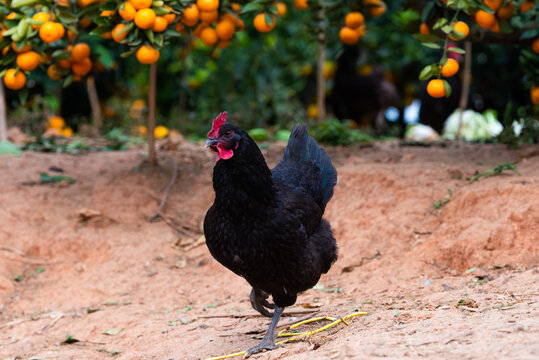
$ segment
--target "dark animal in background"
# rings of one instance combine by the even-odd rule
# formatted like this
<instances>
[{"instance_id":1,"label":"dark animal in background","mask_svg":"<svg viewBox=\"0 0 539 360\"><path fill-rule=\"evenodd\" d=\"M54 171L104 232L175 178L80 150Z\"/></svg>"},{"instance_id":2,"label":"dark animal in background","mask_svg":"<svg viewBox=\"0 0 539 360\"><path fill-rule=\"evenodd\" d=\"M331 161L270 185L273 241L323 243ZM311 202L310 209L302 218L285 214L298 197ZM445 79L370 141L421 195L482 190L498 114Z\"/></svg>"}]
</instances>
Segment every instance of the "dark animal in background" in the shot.
<instances>
[{"instance_id":1,"label":"dark animal in background","mask_svg":"<svg viewBox=\"0 0 539 360\"><path fill-rule=\"evenodd\" d=\"M242 128L226 123L227 112L219 115L213 122L206 144L216 155L213 177L215 200L205 216L204 231L208 248L215 259L238 275L244 277L252 287L250 298L253 308L265 316L273 317L269 328L261 343L247 351L247 356L265 349L275 349L275 329L284 307L293 305L296 301L297 294L314 286L322 274L327 272L337 257L337 247L329 223L322 218L326 205L331 198L337 179L337 173L328 156L308 134L305 124L295 126L280 162L273 170L269 169L259 148L249 135ZM273 299L274 305L267 300L270 294ZM267 309L274 310L272 315Z\"/></svg>"},{"instance_id":2,"label":"dark animal in background","mask_svg":"<svg viewBox=\"0 0 539 360\"><path fill-rule=\"evenodd\" d=\"M362 126L367 126L374 127L377 133L383 132L387 126L384 115L386 107L399 105L400 99L397 89L393 84L385 79L382 67L375 66L370 74L366 75L359 75L357 69L357 64L360 54L359 48L354 46L350 46L345 48L343 52L338 59L333 89L331 95L331 101L333 112L338 119L350 119L355 121Z\"/></svg>"}]
</instances>

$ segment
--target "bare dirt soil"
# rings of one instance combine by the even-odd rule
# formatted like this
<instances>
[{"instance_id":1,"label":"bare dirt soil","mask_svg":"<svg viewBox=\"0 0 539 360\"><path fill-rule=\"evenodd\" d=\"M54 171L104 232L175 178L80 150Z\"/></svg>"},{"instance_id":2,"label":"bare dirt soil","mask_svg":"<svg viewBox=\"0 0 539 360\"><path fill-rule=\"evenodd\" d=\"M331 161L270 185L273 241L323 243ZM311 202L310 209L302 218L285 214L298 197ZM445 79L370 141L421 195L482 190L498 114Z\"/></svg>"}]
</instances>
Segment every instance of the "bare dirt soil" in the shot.
<instances>
[{"instance_id":1,"label":"bare dirt soil","mask_svg":"<svg viewBox=\"0 0 539 360\"><path fill-rule=\"evenodd\" d=\"M214 260L203 243L201 222L214 197L210 178L215 159L199 145L185 142L160 155L161 166L154 171L144 164L142 150L77 155L25 153L20 157L0 157L0 359L201 359L241 351L258 344L270 321L255 314L248 301L249 285ZM339 172L338 186L325 214L334 229L341 253L330 272L319 280L323 287L300 294L297 305L286 310L280 324L288 325L308 317L324 315L340 317L359 310L370 313L329 330L251 358L266 359L368 359L376 358L483 359L538 359L539 351L539 148L535 146L512 150L500 145L449 144L445 146L409 147L390 142L358 147L328 149ZM21 185L26 182L39 180L39 172L49 172L51 165L63 169L65 174L77 180L75 184ZM469 183L468 178L491 167L515 160L520 176L510 171ZM172 176L175 161L178 171L161 219L149 223ZM276 164L285 145L278 143L263 151L271 166ZM432 204L446 197L450 189L453 197L439 210ZM79 342L63 343L69 336Z\"/></svg>"}]
</instances>

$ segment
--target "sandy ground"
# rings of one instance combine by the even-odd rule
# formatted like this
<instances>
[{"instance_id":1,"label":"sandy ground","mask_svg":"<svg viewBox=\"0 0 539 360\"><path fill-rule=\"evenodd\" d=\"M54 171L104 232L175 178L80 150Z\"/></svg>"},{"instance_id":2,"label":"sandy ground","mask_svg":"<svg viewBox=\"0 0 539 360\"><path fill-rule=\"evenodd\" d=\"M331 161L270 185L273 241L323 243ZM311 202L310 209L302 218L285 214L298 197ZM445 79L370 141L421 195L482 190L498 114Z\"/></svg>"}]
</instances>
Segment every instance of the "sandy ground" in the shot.
<instances>
[{"instance_id":1,"label":"sandy ground","mask_svg":"<svg viewBox=\"0 0 539 360\"><path fill-rule=\"evenodd\" d=\"M246 282L218 264L200 241L202 218L212 202L211 172L214 157L197 144L181 143L178 149L161 154L161 167L153 171L143 164L142 150L74 155L27 153L20 157L0 157L0 359L200 359L240 351L258 344L270 321L254 314L247 297L250 290ZM298 302L280 322L285 326L307 317L325 315L340 317L358 310L369 313L332 329L251 358L266 359L362 359L383 358L474 359L539 359L539 148L534 146L512 151L501 145L450 144L444 147L403 147L395 143L381 143L370 146L328 149L339 171L339 181L326 213L334 229L340 250L339 259L320 282L327 291L312 289L299 296ZM74 184L20 185L35 180L53 165L78 181ZM509 171L468 184L467 178L498 164L518 160L519 176ZM178 175L163 213L167 221L147 221L156 210L174 169L174 158L178 166ZM273 144L263 152L272 166L278 161L285 144ZM438 211L432 203L444 199L449 189L453 194L449 202ZM79 342L63 344L68 335Z\"/></svg>"}]
</instances>

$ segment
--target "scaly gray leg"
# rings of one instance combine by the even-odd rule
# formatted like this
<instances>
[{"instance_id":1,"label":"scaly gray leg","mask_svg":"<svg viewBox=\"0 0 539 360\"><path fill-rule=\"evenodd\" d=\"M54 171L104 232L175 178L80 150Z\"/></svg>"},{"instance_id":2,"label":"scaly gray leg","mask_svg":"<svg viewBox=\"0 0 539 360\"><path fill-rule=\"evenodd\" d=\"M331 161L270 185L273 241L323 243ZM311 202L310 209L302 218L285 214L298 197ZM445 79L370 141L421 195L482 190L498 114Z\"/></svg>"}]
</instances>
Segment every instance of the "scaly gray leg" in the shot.
<instances>
[{"instance_id":1,"label":"scaly gray leg","mask_svg":"<svg viewBox=\"0 0 539 360\"><path fill-rule=\"evenodd\" d=\"M258 289L252 288L250 295L250 301L254 309L264 316L268 317L272 317L272 313L271 313L265 308L274 309L275 305L268 302L267 299L269 296L268 294Z\"/></svg>"},{"instance_id":2,"label":"scaly gray leg","mask_svg":"<svg viewBox=\"0 0 539 360\"><path fill-rule=\"evenodd\" d=\"M275 329L282 313L283 312L283 308L275 306L274 312L270 326L260 344L254 347L247 350L244 356L244 360L245 359L256 353L258 353L264 350L272 350L278 347L274 342L275 333Z\"/></svg>"}]
</instances>

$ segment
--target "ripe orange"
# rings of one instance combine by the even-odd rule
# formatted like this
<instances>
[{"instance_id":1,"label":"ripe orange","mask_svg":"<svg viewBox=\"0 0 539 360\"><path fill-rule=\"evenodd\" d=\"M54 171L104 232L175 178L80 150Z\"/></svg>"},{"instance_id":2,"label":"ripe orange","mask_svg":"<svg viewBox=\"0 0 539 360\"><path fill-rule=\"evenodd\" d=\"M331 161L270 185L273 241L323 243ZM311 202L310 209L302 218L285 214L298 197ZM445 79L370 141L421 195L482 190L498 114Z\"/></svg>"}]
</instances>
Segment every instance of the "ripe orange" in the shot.
<instances>
[{"instance_id":1,"label":"ripe orange","mask_svg":"<svg viewBox=\"0 0 539 360\"><path fill-rule=\"evenodd\" d=\"M144 64L150 64L154 63L158 60L160 55L159 51L154 49L154 48L147 45L143 45L138 49L136 53L136 57L138 61Z\"/></svg>"},{"instance_id":2,"label":"ripe orange","mask_svg":"<svg viewBox=\"0 0 539 360\"><path fill-rule=\"evenodd\" d=\"M61 78L60 71L61 71L59 67L57 65L53 64L49 66L47 70L47 74L49 77L50 78L54 80L60 80Z\"/></svg>"},{"instance_id":3,"label":"ripe orange","mask_svg":"<svg viewBox=\"0 0 539 360\"><path fill-rule=\"evenodd\" d=\"M235 27L233 23L227 20L224 20L219 22L216 27L216 31L217 37L221 40L226 41L231 39L234 35L235 31Z\"/></svg>"},{"instance_id":4,"label":"ripe orange","mask_svg":"<svg viewBox=\"0 0 539 360\"><path fill-rule=\"evenodd\" d=\"M155 126L154 133L155 138L160 139L166 137L170 131L164 126L161 125L156 127Z\"/></svg>"},{"instance_id":5,"label":"ripe orange","mask_svg":"<svg viewBox=\"0 0 539 360\"><path fill-rule=\"evenodd\" d=\"M483 28L486 29L490 29L495 26L496 22L496 18L495 15L482 10L480 10L476 13L476 17L475 19L478 25Z\"/></svg>"},{"instance_id":6,"label":"ripe orange","mask_svg":"<svg viewBox=\"0 0 539 360\"><path fill-rule=\"evenodd\" d=\"M133 5L129 2L126 1L120 6L119 13L123 20L127 21L129 22L134 20L136 14L136 10Z\"/></svg>"},{"instance_id":7,"label":"ripe orange","mask_svg":"<svg viewBox=\"0 0 539 360\"><path fill-rule=\"evenodd\" d=\"M220 41L217 46L218 48L222 49L228 47L230 43L230 41Z\"/></svg>"},{"instance_id":8,"label":"ripe orange","mask_svg":"<svg viewBox=\"0 0 539 360\"><path fill-rule=\"evenodd\" d=\"M238 14L240 13L242 8L241 4L234 2L232 3L231 4L231 9L234 10L235 13Z\"/></svg>"},{"instance_id":9,"label":"ripe orange","mask_svg":"<svg viewBox=\"0 0 539 360\"><path fill-rule=\"evenodd\" d=\"M530 90L530 95L532 102L534 105L538 105L539 103L539 87L537 86L533 86Z\"/></svg>"},{"instance_id":10,"label":"ripe orange","mask_svg":"<svg viewBox=\"0 0 539 360\"><path fill-rule=\"evenodd\" d=\"M41 26L39 30L39 35L42 41L47 43L51 43L61 39L66 31L61 24L54 22L48 21Z\"/></svg>"},{"instance_id":11,"label":"ripe orange","mask_svg":"<svg viewBox=\"0 0 539 360\"><path fill-rule=\"evenodd\" d=\"M71 66L71 61L68 59L60 59L62 60L58 60L58 64L61 68L65 69L69 69Z\"/></svg>"},{"instance_id":12,"label":"ripe orange","mask_svg":"<svg viewBox=\"0 0 539 360\"><path fill-rule=\"evenodd\" d=\"M186 32L186 28L184 24L180 22L177 22L176 25L176 31L181 34L184 34Z\"/></svg>"},{"instance_id":13,"label":"ripe orange","mask_svg":"<svg viewBox=\"0 0 539 360\"><path fill-rule=\"evenodd\" d=\"M21 47L23 48L19 48L15 42L12 42L11 47L16 53L23 53L31 50L31 45L27 43L26 43Z\"/></svg>"},{"instance_id":14,"label":"ripe orange","mask_svg":"<svg viewBox=\"0 0 539 360\"><path fill-rule=\"evenodd\" d=\"M435 98L440 98L445 96L446 92L443 80L437 79L431 79L427 85L427 93L431 96Z\"/></svg>"},{"instance_id":15,"label":"ripe orange","mask_svg":"<svg viewBox=\"0 0 539 360\"><path fill-rule=\"evenodd\" d=\"M508 4L499 8L496 13L498 18L501 19L506 20L512 17L515 9L515 7L514 3L510 2Z\"/></svg>"},{"instance_id":16,"label":"ripe orange","mask_svg":"<svg viewBox=\"0 0 539 360\"><path fill-rule=\"evenodd\" d=\"M277 11L278 15L282 17L283 16L287 13L287 7L285 3L283 2L278 2L274 4L277 8Z\"/></svg>"},{"instance_id":17,"label":"ripe orange","mask_svg":"<svg viewBox=\"0 0 539 360\"><path fill-rule=\"evenodd\" d=\"M181 21L187 26L191 26L195 25L198 21L200 17L200 13L198 7L194 4L185 9L182 13L181 17Z\"/></svg>"},{"instance_id":18,"label":"ripe orange","mask_svg":"<svg viewBox=\"0 0 539 360\"><path fill-rule=\"evenodd\" d=\"M72 70L75 75L83 76L87 75L90 71L92 67L92 63L90 59L85 57L82 61L78 62L74 62L71 67Z\"/></svg>"},{"instance_id":19,"label":"ripe orange","mask_svg":"<svg viewBox=\"0 0 539 360\"><path fill-rule=\"evenodd\" d=\"M114 15L115 11L111 10L103 10L100 14L99 16L102 17L109 17L113 15Z\"/></svg>"},{"instance_id":20,"label":"ripe orange","mask_svg":"<svg viewBox=\"0 0 539 360\"><path fill-rule=\"evenodd\" d=\"M539 54L539 38L537 38L533 41L532 46L532 48L535 53Z\"/></svg>"},{"instance_id":21,"label":"ripe orange","mask_svg":"<svg viewBox=\"0 0 539 360\"><path fill-rule=\"evenodd\" d=\"M18 90L22 88L26 83L26 77L22 71L17 72L15 76L16 70L14 69L8 69L4 75L4 83L6 87L12 90Z\"/></svg>"},{"instance_id":22,"label":"ripe orange","mask_svg":"<svg viewBox=\"0 0 539 360\"><path fill-rule=\"evenodd\" d=\"M444 66L441 67L441 74L445 77L450 77L456 74L457 73L459 69L459 65L457 61L451 58L449 58Z\"/></svg>"},{"instance_id":23,"label":"ripe orange","mask_svg":"<svg viewBox=\"0 0 539 360\"><path fill-rule=\"evenodd\" d=\"M294 0L293 4L297 9L304 10L308 8L308 0Z\"/></svg>"},{"instance_id":24,"label":"ripe orange","mask_svg":"<svg viewBox=\"0 0 539 360\"><path fill-rule=\"evenodd\" d=\"M256 15L254 19L254 25L257 30L264 33L271 31L275 26L276 24L275 16L271 15L272 21L271 25L267 23L265 18L265 14L263 13L259 13L261 14Z\"/></svg>"},{"instance_id":25,"label":"ripe orange","mask_svg":"<svg viewBox=\"0 0 539 360\"><path fill-rule=\"evenodd\" d=\"M430 32L428 26L427 27L426 23L421 23L420 27L419 29L421 34L429 34Z\"/></svg>"},{"instance_id":26,"label":"ripe orange","mask_svg":"<svg viewBox=\"0 0 539 360\"><path fill-rule=\"evenodd\" d=\"M452 36L449 36L449 38L456 41L461 40L467 37L469 33L469 27L465 22L459 21L453 25L453 29L463 34L463 37L461 38L456 37Z\"/></svg>"},{"instance_id":27,"label":"ripe orange","mask_svg":"<svg viewBox=\"0 0 539 360\"><path fill-rule=\"evenodd\" d=\"M194 37L200 38L202 32L205 28L209 27L209 25L205 23L200 23L193 31L192 33Z\"/></svg>"},{"instance_id":28,"label":"ripe orange","mask_svg":"<svg viewBox=\"0 0 539 360\"><path fill-rule=\"evenodd\" d=\"M495 23L490 30L494 32L500 33L498 32L500 32L499 21L498 23L497 19Z\"/></svg>"},{"instance_id":29,"label":"ripe orange","mask_svg":"<svg viewBox=\"0 0 539 360\"><path fill-rule=\"evenodd\" d=\"M61 130L61 135L65 137L72 137L73 135L73 131L71 127L67 127ZM76 81L77 81L77 79L73 79Z\"/></svg>"},{"instance_id":30,"label":"ripe orange","mask_svg":"<svg viewBox=\"0 0 539 360\"><path fill-rule=\"evenodd\" d=\"M82 62L86 57L87 59L90 55L90 48L88 44L84 43L79 43L75 45L74 45L71 51L70 61L74 62Z\"/></svg>"},{"instance_id":31,"label":"ripe orange","mask_svg":"<svg viewBox=\"0 0 539 360\"><path fill-rule=\"evenodd\" d=\"M65 121L63 117L59 116L52 116L48 119L47 124L47 129L54 128L60 130L62 130L63 129L65 125Z\"/></svg>"},{"instance_id":32,"label":"ripe orange","mask_svg":"<svg viewBox=\"0 0 539 360\"><path fill-rule=\"evenodd\" d=\"M386 10L386 5L383 1L379 0L365 0L363 1L364 5L369 6L367 9L368 14L373 17L379 17L385 14Z\"/></svg>"},{"instance_id":33,"label":"ripe orange","mask_svg":"<svg viewBox=\"0 0 539 360\"><path fill-rule=\"evenodd\" d=\"M93 3L95 1L93 0L77 0L76 2L79 7L83 8Z\"/></svg>"},{"instance_id":34,"label":"ripe orange","mask_svg":"<svg viewBox=\"0 0 539 360\"><path fill-rule=\"evenodd\" d=\"M359 39L359 33L354 29L345 26L341 28L339 32L339 36L341 40L344 44L351 45L356 44Z\"/></svg>"},{"instance_id":35,"label":"ripe orange","mask_svg":"<svg viewBox=\"0 0 539 360\"><path fill-rule=\"evenodd\" d=\"M213 28L209 27L206 27L201 31L200 36L201 40L203 41L205 45L210 46L214 45L218 40L218 38L216 32Z\"/></svg>"},{"instance_id":36,"label":"ripe orange","mask_svg":"<svg viewBox=\"0 0 539 360\"><path fill-rule=\"evenodd\" d=\"M150 8L152 4L152 0L129 0L131 4L137 10Z\"/></svg>"},{"instance_id":37,"label":"ripe orange","mask_svg":"<svg viewBox=\"0 0 539 360\"><path fill-rule=\"evenodd\" d=\"M365 34L366 32L366 27L367 26L363 25L354 30L357 32L357 33L359 37L360 40Z\"/></svg>"},{"instance_id":38,"label":"ripe orange","mask_svg":"<svg viewBox=\"0 0 539 360\"><path fill-rule=\"evenodd\" d=\"M172 13L168 13L170 14L163 15L163 16L166 20L168 24L172 24L174 21L176 17L176 14ZM164 5L165 8L171 11L173 10L170 6L166 5Z\"/></svg>"},{"instance_id":39,"label":"ripe orange","mask_svg":"<svg viewBox=\"0 0 539 360\"><path fill-rule=\"evenodd\" d=\"M196 0L196 4L199 10L202 11L209 12L217 10L219 6L219 0Z\"/></svg>"},{"instance_id":40,"label":"ripe orange","mask_svg":"<svg viewBox=\"0 0 539 360\"><path fill-rule=\"evenodd\" d=\"M355 29L364 24L365 20L363 14L360 12L351 12L346 15L345 20L345 25L350 28Z\"/></svg>"},{"instance_id":41,"label":"ripe orange","mask_svg":"<svg viewBox=\"0 0 539 360\"><path fill-rule=\"evenodd\" d=\"M534 6L534 1L525 1L521 3L519 7L521 13L527 12L527 11L531 10Z\"/></svg>"},{"instance_id":42,"label":"ripe orange","mask_svg":"<svg viewBox=\"0 0 539 360\"><path fill-rule=\"evenodd\" d=\"M121 23L115 26L111 32L112 37L115 42L120 43L123 41L128 34L128 31L124 31L125 27L126 27L125 24Z\"/></svg>"},{"instance_id":43,"label":"ripe orange","mask_svg":"<svg viewBox=\"0 0 539 360\"><path fill-rule=\"evenodd\" d=\"M502 3L502 0L483 0L483 1L488 7L494 11L497 11L500 7Z\"/></svg>"},{"instance_id":44,"label":"ripe orange","mask_svg":"<svg viewBox=\"0 0 539 360\"><path fill-rule=\"evenodd\" d=\"M156 16L155 12L151 9L146 8L137 11L134 21L137 26L138 27L142 29L147 29L151 28L154 24L155 22Z\"/></svg>"},{"instance_id":45,"label":"ripe orange","mask_svg":"<svg viewBox=\"0 0 539 360\"><path fill-rule=\"evenodd\" d=\"M168 23L166 19L164 17L160 16L156 16L154 24L152 27L152 29L153 31L158 33L163 32L165 31L168 25Z\"/></svg>"},{"instance_id":46,"label":"ripe orange","mask_svg":"<svg viewBox=\"0 0 539 360\"><path fill-rule=\"evenodd\" d=\"M213 23L218 20L218 15L219 15L217 10L209 12L202 11L201 13L200 11L200 20L205 23L209 24Z\"/></svg>"},{"instance_id":47,"label":"ripe orange","mask_svg":"<svg viewBox=\"0 0 539 360\"><path fill-rule=\"evenodd\" d=\"M9 13L6 17L6 19L11 20L15 19L17 14L14 12Z\"/></svg>"},{"instance_id":48,"label":"ripe orange","mask_svg":"<svg viewBox=\"0 0 539 360\"><path fill-rule=\"evenodd\" d=\"M79 20L79 25L83 28L87 28L92 23L92 19L88 17L84 17Z\"/></svg>"},{"instance_id":49,"label":"ripe orange","mask_svg":"<svg viewBox=\"0 0 539 360\"><path fill-rule=\"evenodd\" d=\"M27 51L29 52L22 53L18 55L17 54L16 63L19 68L24 71L31 71L35 69L39 64L40 60L40 58L39 54L33 51Z\"/></svg>"},{"instance_id":50,"label":"ripe orange","mask_svg":"<svg viewBox=\"0 0 539 360\"><path fill-rule=\"evenodd\" d=\"M32 16L32 20L39 21L44 23L49 21L50 17L51 16L47 13L42 11L37 13ZM40 25L32 25L32 28L34 29L38 29L42 26Z\"/></svg>"},{"instance_id":51,"label":"ripe orange","mask_svg":"<svg viewBox=\"0 0 539 360\"><path fill-rule=\"evenodd\" d=\"M70 6L70 4L68 0L56 0L56 4L59 6Z\"/></svg>"}]
</instances>

